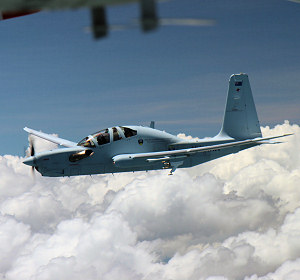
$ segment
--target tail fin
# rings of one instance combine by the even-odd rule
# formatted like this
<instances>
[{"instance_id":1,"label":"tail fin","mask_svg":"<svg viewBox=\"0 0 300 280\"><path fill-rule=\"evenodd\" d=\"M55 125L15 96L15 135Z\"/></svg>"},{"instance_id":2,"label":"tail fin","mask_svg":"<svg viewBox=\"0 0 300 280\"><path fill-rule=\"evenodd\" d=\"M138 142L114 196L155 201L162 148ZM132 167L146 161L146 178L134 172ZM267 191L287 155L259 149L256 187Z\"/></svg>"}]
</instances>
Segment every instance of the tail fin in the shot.
<instances>
[{"instance_id":1,"label":"tail fin","mask_svg":"<svg viewBox=\"0 0 300 280\"><path fill-rule=\"evenodd\" d=\"M238 140L251 139L259 137L262 137L260 126L253 98L248 76L247 74L235 74L230 77L228 93L222 128L218 136L228 136Z\"/></svg>"}]
</instances>

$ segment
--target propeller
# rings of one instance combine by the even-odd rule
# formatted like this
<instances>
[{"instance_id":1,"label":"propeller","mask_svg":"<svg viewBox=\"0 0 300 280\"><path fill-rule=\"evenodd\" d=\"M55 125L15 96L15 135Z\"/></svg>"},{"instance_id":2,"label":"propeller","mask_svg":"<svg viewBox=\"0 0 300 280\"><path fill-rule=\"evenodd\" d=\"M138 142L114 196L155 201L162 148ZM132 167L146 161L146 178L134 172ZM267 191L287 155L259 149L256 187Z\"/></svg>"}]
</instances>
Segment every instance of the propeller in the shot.
<instances>
[{"instance_id":1,"label":"propeller","mask_svg":"<svg viewBox=\"0 0 300 280\"><path fill-rule=\"evenodd\" d=\"M35 155L35 148L34 141L32 137L29 137L29 152L30 156L34 157ZM38 169L34 166L32 166L31 171L32 175L35 176L35 169Z\"/></svg>"},{"instance_id":2,"label":"propeller","mask_svg":"<svg viewBox=\"0 0 300 280\"><path fill-rule=\"evenodd\" d=\"M29 145L30 143L30 156L34 156L35 154L34 142L31 138Z\"/></svg>"},{"instance_id":3,"label":"propeller","mask_svg":"<svg viewBox=\"0 0 300 280\"><path fill-rule=\"evenodd\" d=\"M194 27L198 27L215 26L217 22L213 19L207 19L187 18L160 18L158 21L158 25L161 26L173 26ZM109 31L120 31L134 29L140 24L140 20L136 19L135 19L130 22L126 24L113 25L109 25L108 27ZM88 33L92 32L92 28L90 27L86 27L85 30Z\"/></svg>"}]
</instances>

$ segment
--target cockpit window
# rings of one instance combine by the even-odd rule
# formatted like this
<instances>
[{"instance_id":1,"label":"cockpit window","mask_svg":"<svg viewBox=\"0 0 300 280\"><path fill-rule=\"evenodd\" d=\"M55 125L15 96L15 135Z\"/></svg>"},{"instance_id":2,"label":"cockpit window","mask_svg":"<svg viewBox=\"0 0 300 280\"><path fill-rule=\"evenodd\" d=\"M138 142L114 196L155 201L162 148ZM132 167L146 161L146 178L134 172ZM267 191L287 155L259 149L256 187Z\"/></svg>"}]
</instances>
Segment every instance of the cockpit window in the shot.
<instances>
[{"instance_id":1,"label":"cockpit window","mask_svg":"<svg viewBox=\"0 0 300 280\"><path fill-rule=\"evenodd\" d=\"M126 138L127 138L137 135L137 131L129 128L120 126L120 127L122 130Z\"/></svg>"},{"instance_id":2,"label":"cockpit window","mask_svg":"<svg viewBox=\"0 0 300 280\"><path fill-rule=\"evenodd\" d=\"M127 138L137 135L137 131L129 128L127 127L120 127L121 131L116 127L114 127L110 129L112 130L106 129L102 130L95 133L87 137L86 137L78 143L78 146L91 147L95 147L96 145L94 144L102 145L110 143L110 133L112 133L112 141L116 141L121 140L124 136Z\"/></svg>"},{"instance_id":3,"label":"cockpit window","mask_svg":"<svg viewBox=\"0 0 300 280\"><path fill-rule=\"evenodd\" d=\"M106 144L110 142L110 138L109 131L108 129L104 129L104 130L98 132L93 135L93 136L96 140L99 146L100 145Z\"/></svg>"},{"instance_id":4,"label":"cockpit window","mask_svg":"<svg viewBox=\"0 0 300 280\"><path fill-rule=\"evenodd\" d=\"M88 147L95 147L95 145L91 138L87 137L86 137L80 141L77 145L79 146Z\"/></svg>"},{"instance_id":5,"label":"cockpit window","mask_svg":"<svg viewBox=\"0 0 300 280\"><path fill-rule=\"evenodd\" d=\"M122 137L120 136L118 131L116 127L114 127L112 128L113 134L113 141L116 141L122 139Z\"/></svg>"}]
</instances>

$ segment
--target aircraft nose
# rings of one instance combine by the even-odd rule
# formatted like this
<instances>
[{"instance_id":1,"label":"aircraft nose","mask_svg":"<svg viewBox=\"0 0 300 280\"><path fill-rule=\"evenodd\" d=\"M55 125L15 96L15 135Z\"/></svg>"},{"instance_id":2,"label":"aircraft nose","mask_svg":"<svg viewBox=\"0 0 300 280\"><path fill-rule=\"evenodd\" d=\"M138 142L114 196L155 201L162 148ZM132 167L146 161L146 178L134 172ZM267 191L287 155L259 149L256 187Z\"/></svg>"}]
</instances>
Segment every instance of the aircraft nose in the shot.
<instances>
[{"instance_id":1,"label":"aircraft nose","mask_svg":"<svg viewBox=\"0 0 300 280\"><path fill-rule=\"evenodd\" d=\"M35 160L36 162L36 158L32 156L30 157L29 157L22 162L25 164L31 166L35 166L36 165Z\"/></svg>"}]
</instances>

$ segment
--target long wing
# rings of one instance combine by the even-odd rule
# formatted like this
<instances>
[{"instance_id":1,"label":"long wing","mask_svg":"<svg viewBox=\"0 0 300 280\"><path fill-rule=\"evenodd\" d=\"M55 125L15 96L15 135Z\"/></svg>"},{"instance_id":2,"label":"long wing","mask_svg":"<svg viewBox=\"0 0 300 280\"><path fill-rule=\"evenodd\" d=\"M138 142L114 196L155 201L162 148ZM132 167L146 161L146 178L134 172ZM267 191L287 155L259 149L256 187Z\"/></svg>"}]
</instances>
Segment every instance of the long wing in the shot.
<instances>
[{"instance_id":1,"label":"long wing","mask_svg":"<svg viewBox=\"0 0 300 280\"><path fill-rule=\"evenodd\" d=\"M49 141L57 144L62 146L69 147L73 147L77 145L77 143L60 138L55 136L38 131L25 127L24 130L30 134L32 134L36 136Z\"/></svg>"},{"instance_id":2,"label":"long wing","mask_svg":"<svg viewBox=\"0 0 300 280\"><path fill-rule=\"evenodd\" d=\"M195 148L182 149L178 150L167 151L144 153L130 154L126 154L118 155L113 158L114 163L119 167L123 167L134 166L134 162L139 163L138 159L143 159L148 162L152 162L159 161L163 162L181 159L183 159L188 156L193 154L206 152L210 151L223 149L233 147L246 145L251 144L275 144L279 142L269 141L273 139L289 136L293 134L284 134L284 135L268 137L264 138L258 138L228 143L208 146Z\"/></svg>"}]
</instances>

